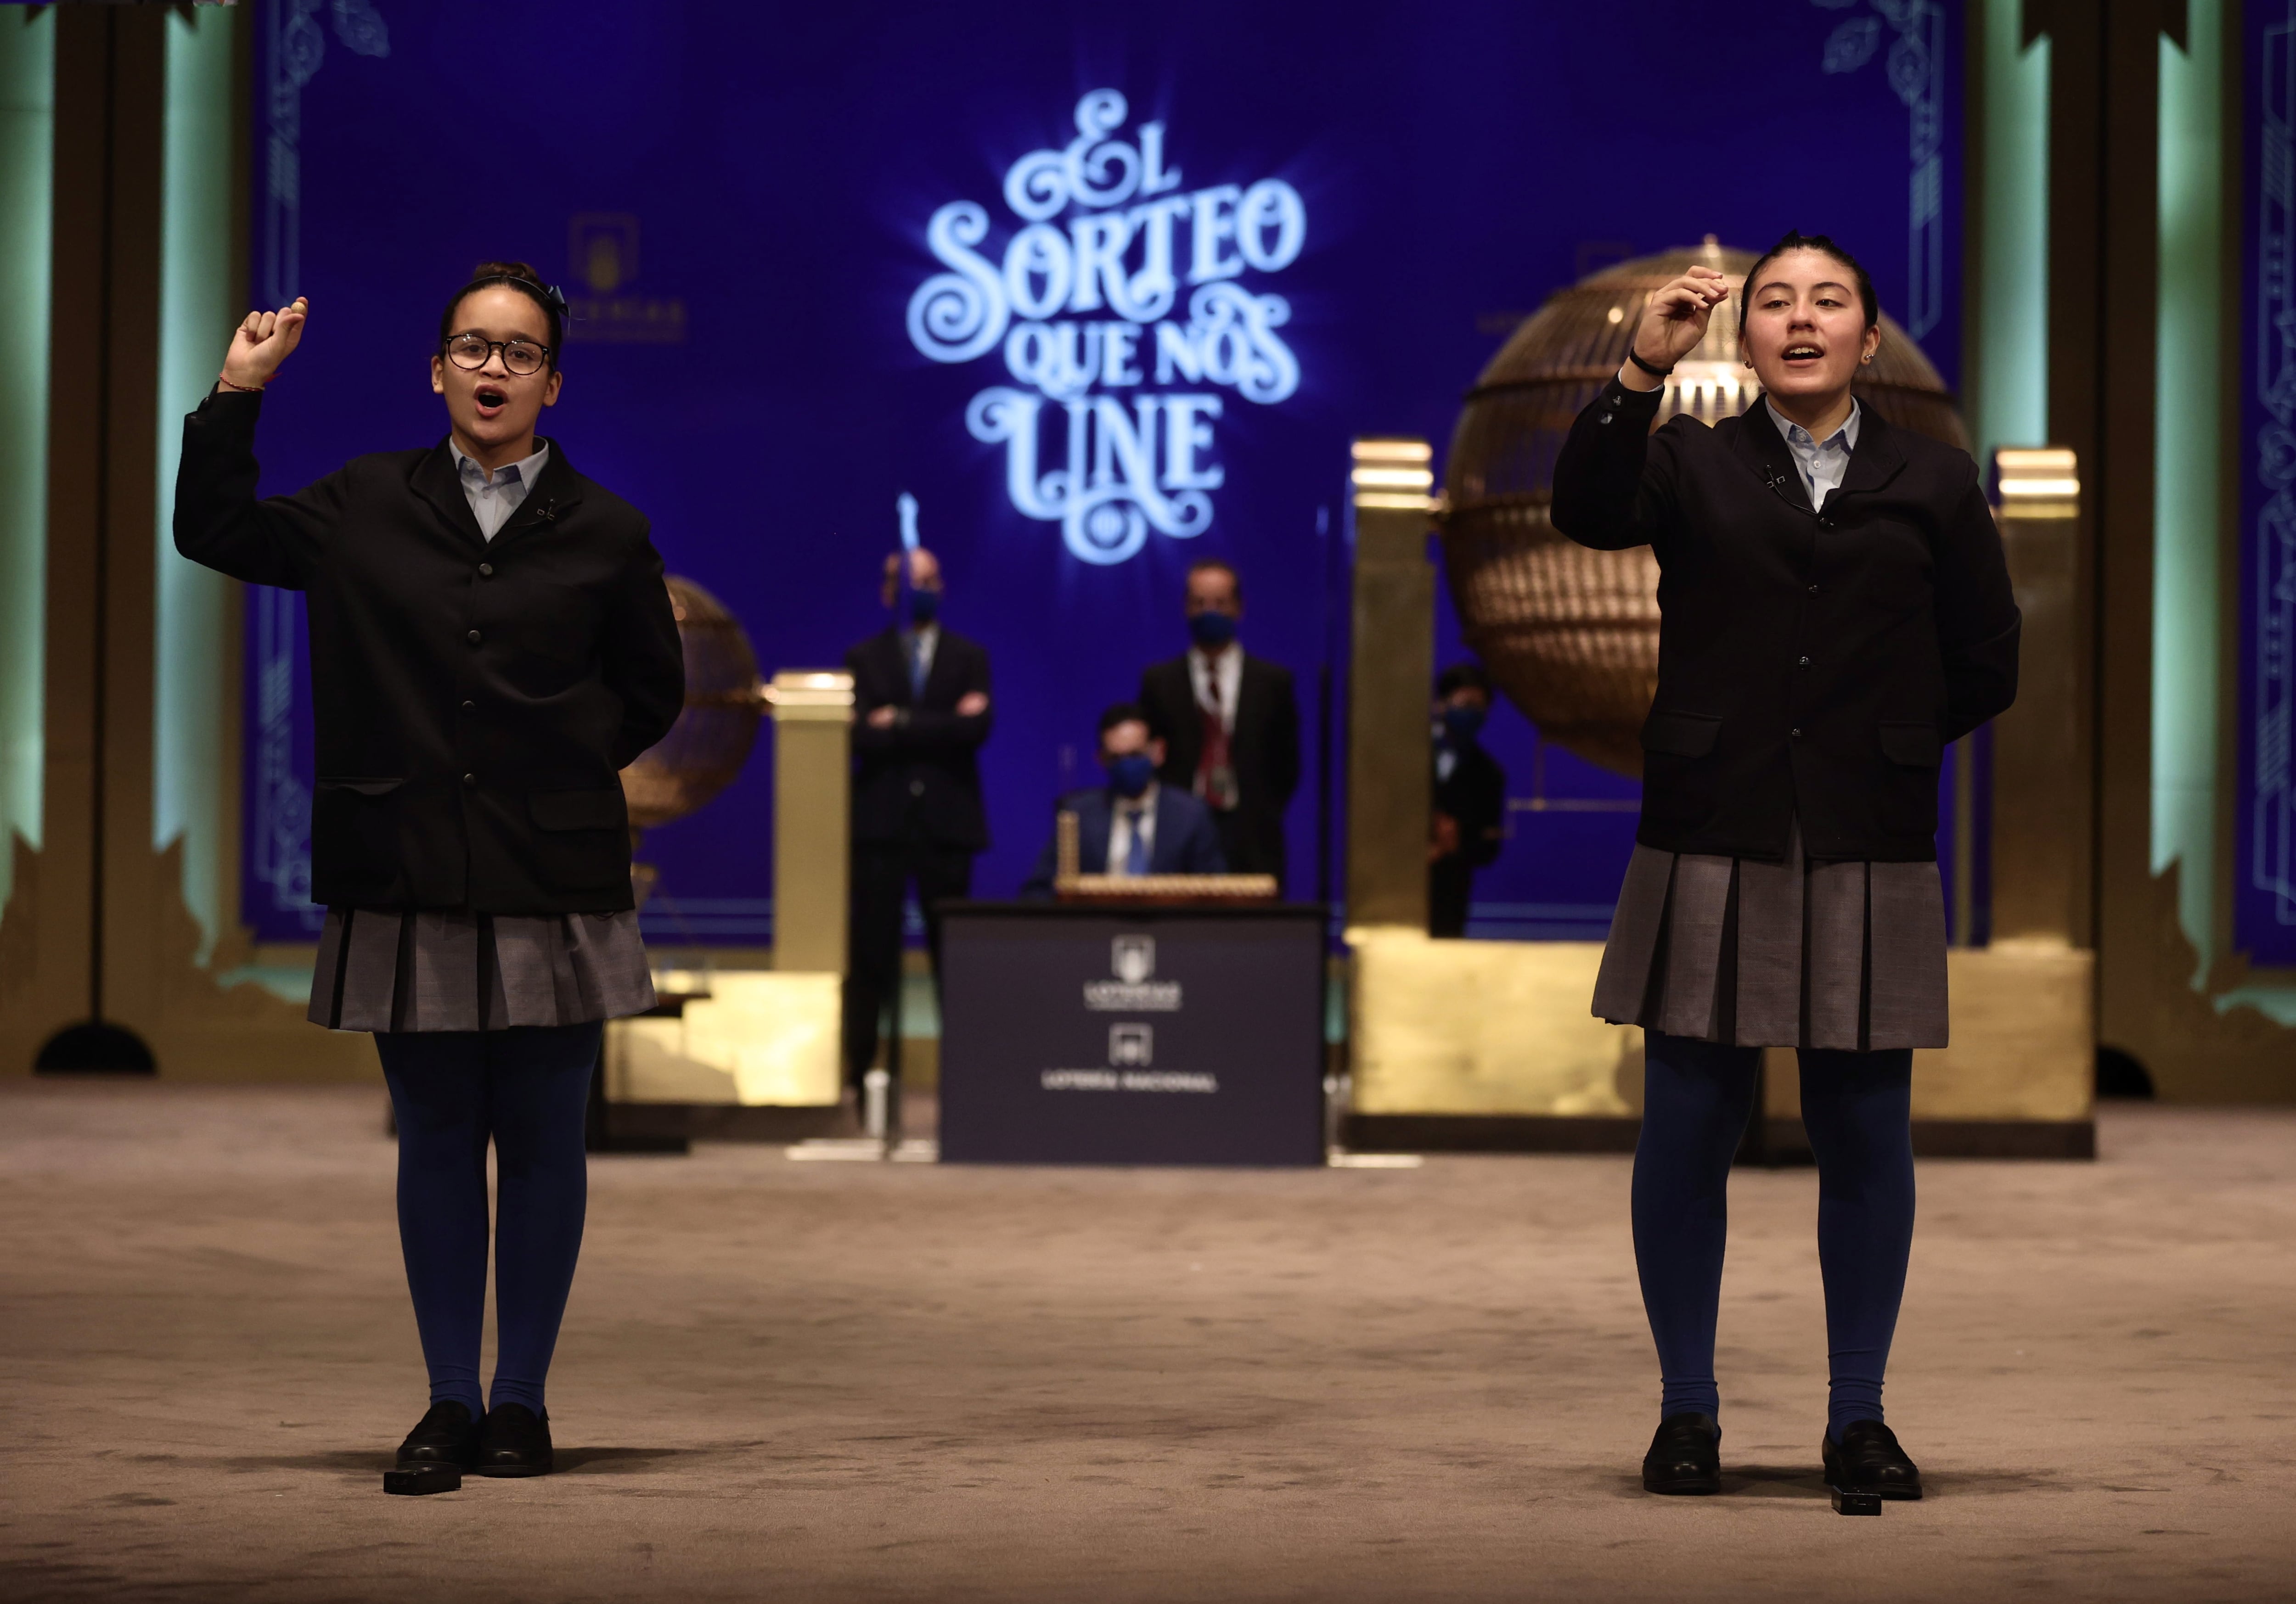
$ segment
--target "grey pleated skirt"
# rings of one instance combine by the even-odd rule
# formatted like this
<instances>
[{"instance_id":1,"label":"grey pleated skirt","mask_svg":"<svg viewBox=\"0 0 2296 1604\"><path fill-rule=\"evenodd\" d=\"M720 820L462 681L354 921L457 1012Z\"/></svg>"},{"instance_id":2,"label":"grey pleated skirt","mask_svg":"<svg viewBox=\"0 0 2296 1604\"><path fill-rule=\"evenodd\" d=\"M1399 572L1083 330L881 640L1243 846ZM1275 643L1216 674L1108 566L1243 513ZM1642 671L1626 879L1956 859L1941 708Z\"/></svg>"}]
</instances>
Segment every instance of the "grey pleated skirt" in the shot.
<instances>
[{"instance_id":1,"label":"grey pleated skirt","mask_svg":"<svg viewBox=\"0 0 2296 1604\"><path fill-rule=\"evenodd\" d=\"M1752 1046L1791 1046L1860 1051L1944 1047L1948 1036L1945 910L1936 863L1807 863L1796 822L1782 864L1718 855L1677 855L1636 844L1626 874L1596 984L1592 1011L1598 1017L1684 1037Z\"/></svg>"},{"instance_id":2,"label":"grey pleated skirt","mask_svg":"<svg viewBox=\"0 0 2296 1604\"><path fill-rule=\"evenodd\" d=\"M321 936L308 1019L329 1028L382 1032L477 1031L586 1023L644 1011L657 1002L636 912L536 916L490 915L463 912L330 909Z\"/></svg>"}]
</instances>

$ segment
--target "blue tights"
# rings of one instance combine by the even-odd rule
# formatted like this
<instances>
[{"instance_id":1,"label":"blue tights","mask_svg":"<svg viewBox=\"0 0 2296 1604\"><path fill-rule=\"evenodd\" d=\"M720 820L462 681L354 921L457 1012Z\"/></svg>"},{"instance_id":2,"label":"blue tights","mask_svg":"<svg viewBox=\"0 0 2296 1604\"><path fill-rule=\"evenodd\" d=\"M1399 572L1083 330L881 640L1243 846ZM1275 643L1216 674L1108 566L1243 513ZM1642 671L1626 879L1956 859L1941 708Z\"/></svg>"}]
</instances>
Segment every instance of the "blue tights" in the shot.
<instances>
[{"instance_id":1,"label":"blue tights","mask_svg":"<svg viewBox=\"0 0 2296 1604\"><path fill-rule=\"evenodd\" d=\"M1751 1112L1759 1050L1668 1036L1653 1031L1645 1037L1645 1106L1632 1179L1633 1230L1641 1287L1662 1368L1662 1416L1693 1411L1719 1417L1713 1355L1726 1232L1726 1182ZM1829 1428L1834 1435L1860 1420L1882 1420L1882 1385L1906 1277L1915 1214L1915 1183L1909 1126L1910 1051L1800 1051L1802 1117L1819 1169L1818 1248L1825 1297L1830 1368Z\"/></svg>"},{"instance_id":2,"label":"blue tights","mask_svg":"<svg viewBox=\"0 0 2296 1604\"><path fill-rule=\"evenodd\" d=\"M455 1400L483 1415L479 1371L488 1252L488 1146L496 1150L500 1209L495 1233L497 1344L493 1403L519 1403L542 1414L545 1381L578 1259L587 1200L584 1120L602 1030L594 1024L482 1032L378 1033L375 1038L396 1113L399 1147L398 1209L404 1257L434 1402Z\"/></svg>"}]
</instances>

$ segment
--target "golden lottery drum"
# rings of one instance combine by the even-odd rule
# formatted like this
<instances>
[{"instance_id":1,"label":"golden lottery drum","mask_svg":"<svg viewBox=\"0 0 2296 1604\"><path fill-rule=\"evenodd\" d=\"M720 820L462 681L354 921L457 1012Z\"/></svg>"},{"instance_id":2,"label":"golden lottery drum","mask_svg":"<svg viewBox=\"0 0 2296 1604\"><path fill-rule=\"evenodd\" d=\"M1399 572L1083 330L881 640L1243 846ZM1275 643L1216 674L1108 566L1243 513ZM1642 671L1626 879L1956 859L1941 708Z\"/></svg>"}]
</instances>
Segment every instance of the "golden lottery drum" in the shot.
<instances>
[{"instance_id":1,"label":"golden lottery drum","mask_svg":"<svg viewBox=\"0 0 2296 1604\"><path fill-rule=\"evenodd\" d=\"M737 776L754 747L764 705L763 687L752 647L737 619L715 597L690 580L672 575L666 578L682 645L686 684L683 709L668 733L620 773L633 830L645 830L686 816L710 800Z\"/></svg>"}]
</instances>

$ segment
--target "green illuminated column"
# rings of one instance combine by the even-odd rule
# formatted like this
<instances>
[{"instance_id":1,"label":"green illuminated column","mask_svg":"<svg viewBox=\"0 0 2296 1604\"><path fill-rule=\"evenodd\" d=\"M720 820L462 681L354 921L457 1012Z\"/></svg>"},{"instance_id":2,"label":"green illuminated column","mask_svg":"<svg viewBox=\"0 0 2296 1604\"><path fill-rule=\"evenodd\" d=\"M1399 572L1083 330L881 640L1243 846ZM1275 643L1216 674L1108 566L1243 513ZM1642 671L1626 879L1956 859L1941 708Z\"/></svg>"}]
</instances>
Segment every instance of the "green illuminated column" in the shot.
<instances>
[{"instance_id":1,"label":"green illuminated column","mask_svg":"<svg viewBox=\"0 0 2296 1604\"><path fill-rule=\"evenodd\" d=\"M173 12L168 26L158 376L152 846L160 851L179 843L183 899L203 932L197 961L207 963L219 937L237 925L235 817L239 641L236 587L217 574L181 559L173 549L170 521L183 417L211 387L231 326L241 314L234 274L234 44L232 13L213 8Z\"/></svg>"},{"instance_id":2,"label":"green illuminated column","mask_svg":"<svg viewBox=\"0 0 2296 1604\"><path fill-rule=\"evenodd\" d=\"M1970 16L1972 29L1981 27L1981 143L1975 177L1981 187L1976 282L1970 300L1971 409L1975 458L1986 464L1996 448L2047 445L2048 206L2051 43L2046 34L2022 45L2024 21L2021 0L1988 0Z\"/></svg>"},{"instance_id":3,"label":"green illuminated column","mask_svg":"<svg viewBox=\"0 0 2296 1604\"><path fill-rule=\"evenodd\" d=\"M0 20L0 304L9 310L0 320L0 905L4 905L12 887L16 836L36 851L42 839L47 421L49 354L54 23L50 13L22 20L12 12Z\"/></svg>"},{"instance_id":4,"label":"green illuminated column","mask_svg":"<svg viewBox=\"0 0 2296 1604\"><path fill-rule=\"evenodd\" d=\"M2049 445L2049 215L2052 40L2030 31L2026 0L1975 0L1967 14L1972 43L1971 99L1975 110L1968 168L1972 246L1965 303L1965 390L1974 456L1988 467L1997 448L2033 448ZM1980 923L1981 894L1975 877L1983 814L1970 743L1955 766L1953 883L1956 946L1971 946L1986 925L2001 933L1998 919ZM2089 849L2088 810L2084 804L2070 819L2058 816L2059 798L2005 798L2012 814L2043 806L2070 837L2076 855L2085 865ZM2087 876L2083 872L2072 905L2049 924L2078 946L2089 945ZM2019 888L2001 881L1997 871L2021 867L2004 857L2010 843L1994 842L1995 894L2007 893L2011 930L2018 927ZM2077 763L2088 761L2085 719L2065 733ZM2076 666L2070 700L2080 708L2084 677Z\"/></svg>"},{"instance_id":5,"label":"green illuminated column","mask_svg":"<svg viewBox=\"0 0 2296 1604\"><path fill-rule=\"evenodd\" d=\"M2217 889L2220 549L2226 510L2222 504L2224 198L2222 77L2226 32L2223 0L2185 0L2185 46L2160 37L2158 380L2156 389L2150 869L2157 876L2177 865L2177 922L2196 953L2193 985L2203 987L2218 951Z\"/></svg>"}]
</instances>

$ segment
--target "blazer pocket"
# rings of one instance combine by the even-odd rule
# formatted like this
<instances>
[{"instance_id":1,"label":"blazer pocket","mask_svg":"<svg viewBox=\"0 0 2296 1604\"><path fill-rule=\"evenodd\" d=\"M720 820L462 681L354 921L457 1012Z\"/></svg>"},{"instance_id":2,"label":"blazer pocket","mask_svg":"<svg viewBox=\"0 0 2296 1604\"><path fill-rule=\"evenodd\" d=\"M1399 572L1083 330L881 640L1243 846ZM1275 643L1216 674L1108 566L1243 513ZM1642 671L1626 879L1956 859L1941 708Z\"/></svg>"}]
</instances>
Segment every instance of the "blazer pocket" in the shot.
<instances>
[{"instance_id":1,"label":"blazer pocket","mask_svg":"<svg viewBox=\"0 0 2296 1604\"><path fill-rule=\"evenodd\" d=\"M610 790L537 792L529 794L529 814L534 824L540 830L555 831L622 829L627 823L624 795L619 787Z\"/></svg>"},{"instance_id":2,"label":"blazer pocket","mask_svg":"<svg viewBox=\"0 0 2296 1604\"><path fill-rule=\"evenodd\" d=\"M311 811L312 849L320 874L345 896L385 896L401 882L403 867L400 831L402 810L395 796L405 782L398 777L318 777Z\"/></svg>"},{"instance_id":3,"label":"blazer pocket","mask_svg":"<svg viewBox=\"0 0 2296 1604\"><path fill-rule=\"evenodd\" d=\"M1885 756L1895 764L1914 767L1939 767L1942 757L1942 743L1936 725L1928 722L1881 722L1878 726L1880 745Z\"/></svg>"},{"instance_id":4,"label":"blazer pocket","mask_svg":"<svg viewBox=\"0 0 2296 1604\"><path fill-rule=\"evenodd\" d=\"M1691 758L1705 757L1712 752L1718 741L1722 722L1720 716L1691 713L1654 711L1648 716L1641 731L1640 743L1646 751Z\"/></svg>"}]
</instances>

